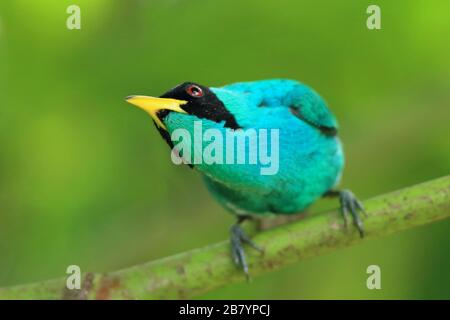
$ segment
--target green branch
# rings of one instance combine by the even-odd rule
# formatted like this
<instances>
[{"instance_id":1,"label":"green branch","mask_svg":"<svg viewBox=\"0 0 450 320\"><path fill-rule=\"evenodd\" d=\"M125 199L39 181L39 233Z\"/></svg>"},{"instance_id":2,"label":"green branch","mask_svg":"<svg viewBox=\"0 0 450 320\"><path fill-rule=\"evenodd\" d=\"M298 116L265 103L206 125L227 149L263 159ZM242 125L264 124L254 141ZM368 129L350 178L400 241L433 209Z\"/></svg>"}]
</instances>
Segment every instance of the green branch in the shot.
<instances>
[{"instance_id":1,"label":"green branch","mask_svg":"<svg viewBox=\"0 0 450 320\"><path fill-rule=\"evenodd\" d=\"M230 255L229 241L226 241L107 274L99 274L89 273L84 275L82 290L66 290L64 278L32 284L0 289L0 299L148 299L189 298L228 284L246 280L244 274L233 265ZM311 257L316 256L363 241L354 227L345 230L342 217L337 210L322 214L312 215L302 220L259 233L254 237L254 241L266 249L263 256L252 250L247 250L250 270L253 277ZM450 217L450 176L438 179L380 196L364 201L368 216L365 220L366 238L379 238L385 235Z\"/></svg>"}]
</instances>

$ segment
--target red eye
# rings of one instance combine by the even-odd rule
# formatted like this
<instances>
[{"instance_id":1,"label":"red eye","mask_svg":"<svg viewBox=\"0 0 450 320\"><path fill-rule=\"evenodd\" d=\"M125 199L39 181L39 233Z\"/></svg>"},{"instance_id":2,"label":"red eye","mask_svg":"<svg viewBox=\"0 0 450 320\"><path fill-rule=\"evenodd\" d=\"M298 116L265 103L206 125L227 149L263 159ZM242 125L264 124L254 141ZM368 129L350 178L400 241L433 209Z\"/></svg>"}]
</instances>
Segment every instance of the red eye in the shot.
<instances>
[{"instance_id":1,"label":"red eye","mask_svg":"<svg viewBox=\"0 0 450 320\"><path fill-rule=\"evenodd\" d=\"M190 96L195 97L201 97L203 96L203 92L201 88L199 86L195 85L189 85L186 89L186 91Z\"/></svg>"}]
</instances>

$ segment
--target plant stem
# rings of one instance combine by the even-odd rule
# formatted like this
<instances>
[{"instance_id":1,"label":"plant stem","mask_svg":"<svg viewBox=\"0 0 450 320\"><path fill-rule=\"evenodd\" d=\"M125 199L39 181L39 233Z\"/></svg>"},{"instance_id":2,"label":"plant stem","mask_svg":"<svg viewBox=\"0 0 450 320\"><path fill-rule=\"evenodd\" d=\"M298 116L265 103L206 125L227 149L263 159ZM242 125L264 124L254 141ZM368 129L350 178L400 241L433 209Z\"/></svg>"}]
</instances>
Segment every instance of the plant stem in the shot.
<instances>
[{"instance_id":1,"label":"plant stem","mask_svg":"<svg viewBox=\"0 0 450 320\"><path fill-rule=\"evenodd\" d=\"M336 210L321 214L312 215L302 220L259 233L252 239L266 250L263 256L251 249L246 250L252 277L281 268L287 265L363 241L367 238L379 238L385 235L450 217L450 175L441 178L383 195L364 201L368 216L365 220L366 237L362 240L353 226L346 230L340 212ZM0 289L0 299L167 299L190 298L228 284L246 280L243 272L236 268L231 259L229 242L227 241L106 274L86 273L81 290L65 290L65 278Z\"/></svg>"}]
</instances>

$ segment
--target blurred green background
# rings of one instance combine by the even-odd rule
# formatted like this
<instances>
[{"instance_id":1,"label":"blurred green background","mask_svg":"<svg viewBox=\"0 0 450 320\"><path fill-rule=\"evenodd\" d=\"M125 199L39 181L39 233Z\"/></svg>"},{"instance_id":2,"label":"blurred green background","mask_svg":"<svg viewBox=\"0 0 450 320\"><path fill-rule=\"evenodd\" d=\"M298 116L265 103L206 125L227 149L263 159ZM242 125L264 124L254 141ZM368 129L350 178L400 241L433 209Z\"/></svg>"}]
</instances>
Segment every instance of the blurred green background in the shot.
<instances>
[{"instance_id":1,"label":"blurred green background","mask_svg":"<svg viewBox=\"0 0 450 320\"><path fill-rule=\"evenodd\" d=\"M347 157L347 163L342 185L352 189L363 199L450 173L450 1L310 1L288 0L266 1L194 1L82 0L65 1L1 0L0 9L0 287L65 275L68 264L78 264L83 271L109 271L206 245L226 238L233 218L209 196L199 176L192 170L172 164L167 146L145 113L125 103L123 98L130 94L158 95L186 79L214 87L240 81L280 77L294 78L309 84L324 96L339 120ZM255 279L251 284L244 283L230 286L205 295L199 298L450 298L450 221L443 221L319 257ZM366 6L376 3L382 8L382 30L372 32L366 28ZM382 290L369 291L366 287L366 267L371 264L380 265L382 272ZM66 9L71 3L81 6L81 30L68 30ZM322 210L337 206L336 202L322 201L314 210Z\"/></svg>"}]
</instances>

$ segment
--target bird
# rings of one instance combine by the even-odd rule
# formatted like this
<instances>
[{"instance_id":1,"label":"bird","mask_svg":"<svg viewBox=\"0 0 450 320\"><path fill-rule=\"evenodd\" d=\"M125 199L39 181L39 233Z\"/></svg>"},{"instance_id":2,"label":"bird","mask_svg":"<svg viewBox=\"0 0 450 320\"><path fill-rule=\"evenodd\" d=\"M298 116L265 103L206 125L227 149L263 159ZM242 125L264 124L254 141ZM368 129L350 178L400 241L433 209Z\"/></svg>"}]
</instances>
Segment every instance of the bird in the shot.
<instances>
[{"instance_id":1,"label":"bird","mask_svg":"<svg viewBox=\"0 0 450 320\"><path fill-rule=\"evenodd\" d=\"M338 123L324 99L313 89L300 81L288 79L269 79L256 81L238 82L218 87L210 87L193 82L181 83L158 97L142 95L134 95L126 97L126 101L146 111L151 117L159 133L173 151L178 152L180 158L187 157L184 162L201 174L208 190L219 203L236 217L236 221L230 228L231 255L234 262L248 276L249 272L244 245L248 245L261 252L263 248L254 243L241 226L242 222L249 219L264 219L281 215L290 215L302 212L322 197L334 197L339 199L341 213L346 227L350 216L360 236L364 237L364 230L361 214L365 212L362 202L349 189L338 189L345 162L342 143L338 136ZM182 129L184 133L195 134L195 123L200 122L206 128L225 135L230 132L243 136L250 130L278 130L277 140L262 142L262 147L271 147L276 142L278 150L278 161L276 174L262 174L263 163L196 162L191 160L202 152L201 148L195 148L179 151L173 134ZM245 155L249 157L258 151L253 148L248 148Z\"/></svg>"}]
</instances>

